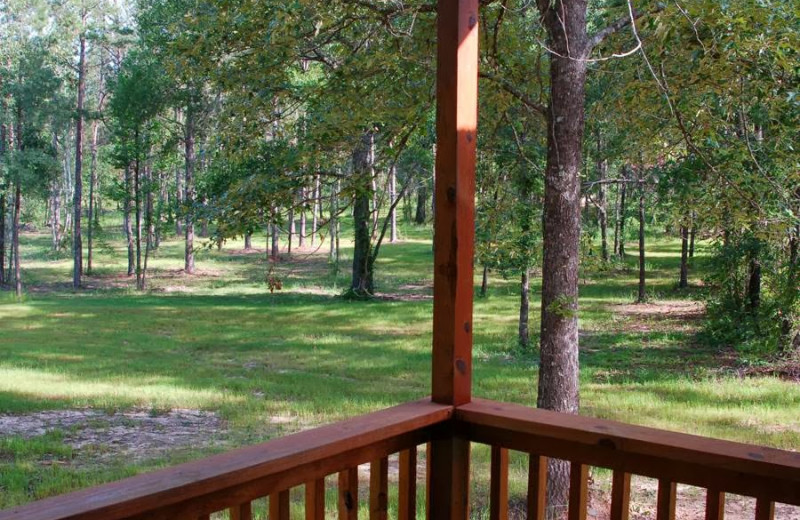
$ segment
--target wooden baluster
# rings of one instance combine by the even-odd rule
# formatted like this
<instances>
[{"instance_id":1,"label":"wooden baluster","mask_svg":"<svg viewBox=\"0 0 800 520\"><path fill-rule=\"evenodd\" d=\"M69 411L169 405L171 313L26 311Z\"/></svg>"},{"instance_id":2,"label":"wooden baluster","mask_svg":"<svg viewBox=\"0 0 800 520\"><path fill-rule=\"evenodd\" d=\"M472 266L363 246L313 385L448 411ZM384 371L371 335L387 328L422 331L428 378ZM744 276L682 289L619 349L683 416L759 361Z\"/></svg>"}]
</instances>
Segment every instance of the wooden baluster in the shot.
<instances>
[{"instance_id":1,"label":"wooden baluster","mask_svg":"<svg viewBox=\"0 0 800 520\"><path fill-rule=\"evenodd\" d=\"M709 489L707 492L706 511L705 520L724 520L725 494L726 493Z\"/></svg>"},{"instance_id":2,"label":"wooden baluster","mask_svg":"<svg viewBox=\"0 0 800 520\"><path fill-rule=\"evenodd\" d=\"M629 520L631 479L631 475L623 471L614 471L613 476L611 509L610 520Z\"/></svg>"},{"instance_id":3,"label":"wooden baluster","mask_svg":"<svg viewBox=\"0 0 800 520\"><path fill-rule=\"evenodd\" d=\"M546 504L547 464L547 458L537 455L531 454L529 464L528 493L527 500L529 520L545 520Z\"/></svg>"},{"instance_id":4,"label":"wooden baluster","mask_svg":"<svg viewBox=\"0 0 800 520\"><path fill-rule=\"evenodd\" d=\"M289 520L290 516L290 490L285 490L270 495L269 500L269 520Z\"/></svg>"},{"instance_id":5,"label":"wooden baluster","mask_svg":"<svg viewBox=\"0 0 800 520\"><path fill-rule=\"evenodd\" d=\"M388 458L385 457L371 462L370 467L370 520L387 520L388 510Z\"/></svg>"},{"instance_id":6,"label":"wooden baluster","mask_svg":"<svg viewBox=\"0 0 800 520\"><path fill-rule=\"evenodd\" d=\"M657 505L657 520L675 520L676 500L676 495L677 487L676 483L663 479L659 481Z\"/></svg>"},{"instance_id":7,"label":"wooden baluster","mask_svg":"<svg viewBox=\"0 0 800 520\"><path fill-rule=\"evenodd\" d=\"M508 520L508 469L509 457L507 449L496 446L492 446L491 451L491 472L490 495L490 520Z\"/></svg>"},{"instance_id":8,"label":"wooden baluster","mask_svg":"<svg viewBox=\"0 0 800 520\"><path fill-rule=\"evenodd\" d=\"M416 520L416 493L417 461L417 448L413 447L399 453L399 459L398 507L398 520Z\"/></svg>"},{"instance_id":9,"label":"wooden baluster","mask_svg":"<svg viewBox=\"0 0 800 520\"><path fill-rule=\"evenodd\" d=\"M251 504L252 503L249 502L230 508L230 520L252 520L252 513Z\"/></svg>"},{"instance_id":10,"label":"wooden baluster","mask_svg":"<svg viewBox=\"0 0 800 520\"><path fill-rule=\"evenodd\" d=\"M758 499L756 505L755 520L774 520L775 508L774 502L767 500L762 499Z\"/></svg>"},{"instance_id":11,"label":"wooden baluster","mask_svg":"<svg viewBox=\"0 0 800 520\"><path fill-rule=\"evenodd\" d=\"M575 462L571 462L570 479L569 502L569 509L568 516L569 520L586 520L588 503L588 466Z\"/></svg>"},{"instance_id":12,"label":"wooden baluster","mask_svg":"<svg viewBox=\"0 0 800 520\"><path fill-rule=\"evenodd\" d=\"M348 469L339 473L339 488L338 511L340 520L357 520L358 516L358 467Z\"/></svg>"},{"instance_id":13,"label":"wooden baluster","mask_svg":"<svg viewBox=\"0 0 800 520\"><path fill-rule=\"evenodd\" d=\"M306 520L324 520L325 514L325 480L322 478L306 483L305 488L305 516Z\"/></svg>"}]
</instances>

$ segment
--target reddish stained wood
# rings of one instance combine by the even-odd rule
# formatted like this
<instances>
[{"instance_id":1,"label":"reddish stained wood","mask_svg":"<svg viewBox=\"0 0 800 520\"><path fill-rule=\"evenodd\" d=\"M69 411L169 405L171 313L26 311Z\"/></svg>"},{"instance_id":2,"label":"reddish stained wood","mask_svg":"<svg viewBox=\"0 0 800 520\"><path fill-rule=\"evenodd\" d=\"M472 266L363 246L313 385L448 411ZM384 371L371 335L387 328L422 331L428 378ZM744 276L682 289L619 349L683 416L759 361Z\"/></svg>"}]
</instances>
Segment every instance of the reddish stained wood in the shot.
<instances>
[{"instance_id":1,"label":"reddish stained wood","mask_svg":"<svg viewBox=\"0 0 800 520\"><path fill-rule=\"evenodd\" d=\"M431 473L431 482L429 486L429 503L428 518L432 520L467 520L469 511L469 481L470 443L465 439L453 435L444 438L434 439L431 443L431 455L428 461Z\"/></svg>"},{"instance_id":2,"label":"reddish stained wood","mask_svg":"<svg viewBox=\"0 0 800 520\"><path fill-rule=\"evenodd\" d=\"M586 520L587 516L588 500L588 488L589 466L572 461L570 471L569 509L568 516L569 520Z\"/></svg>"},{"instance_id":3,"label":"reddish stained wood","mask_svg":"<svg viewBox=\"0 0 800 520\"><path fill-rule=\"evenodd\" d=\"M388 458L384 457L379 459L372 461L370 465L370 520L387 520L388 508Z\"/></svg>"},{"instance_id":4,"label":"reddish stained wood","mask_svg":"<svg viewBox=\"0 0 800 520\"><path fill-rule=\"evenodd\" d=\"M459 431L472 441L574 461L593 466L605 467L630 473L749 496L763 497L775 502L800 505L800 453L791 452L623 424L616 422L533 409L517 405L477 399L455 410Z\"/></svg>"},{"instance_id":5,"label":"reddish stained wood","mask_svg":"<svg viewBox=\"0 0 800 520\"><path fill-rule=\"evenodd\" d=\"M709 489L707 492L706 509L705 520L724 520L725 497L725 493Z\"/></svg>"},{"instance_id":6,"label":"reddish stained wood","mask_svg":"<svg viewBox=\"0 0 800 520\"><path fill-rule=\"evenodd\" d=\"M610 520L629 520L630 510L631 474L617 469L613 474L611 510L610 515Z\"/></svg>"},{"instance_id":7,"label":"reddish stained wood","mask_svg":"<svg viewBox=\"0 0 800 520\"><path fill-rule=\"evenodd\" d=\"M230 508L230 520L252 520L252 509L251 504L252 503L249 502Z\"/></svg>"},{"instance_id":8,"label":"reddish stained wood","mask_svg":"<svg viewBox=\"0 0 800 520\"><path fill-rule=\"evenodd\" d=\"M429 441L426 445L426 473L425 494L426 519L431 520L431 517L430 513L431 509L431 471L432 449L431 444Z\"/></svg>"},{"instance_id":9,"label":"reddish stained wood","mask_svg":"<svg viewBox=\"0 0 800 520\"><path fill-rule=\"evenodd\" d=\"M398 520L416 520L417 474L417 447L412 448L399 452L399 471L398 494Z\"/></svg>"},{"instance_id":10,"label":"reddish stained wood","mask_svg":"<svg viewBox=\"0 0 800 520\"><path fill-rule=\"evenodd\" d=\"M269 520L290 520L290 490L284 490L277 493L271 494L269 498Z\"/></svg>"},{"instance_id":11,"label":"reddish stained wood","mask_svg":"<svg viewBox=\"0 0 800 520\"><path fill-rule=\"evenodd\" d=\"M452 416L452 407L421 400L339 423L155 472L9 509L0 513L1 520L115 520L140 517L150 520L194 517L267 495L277 490L288 488L339 470L343 467L386 455L425 442L430 437L430 427L446 421Z\"/></svg>"},{"instance_id":12,"label":"reddish stained wood","mask_svg":"<svg viewBox=\"0 0 800 520\"><path fill-rule=\"evenodd\" d=\"M761 499L757 499L756 505L755 520L774 520L775 510L775 503L769 500Z\"/></svg>"},{"instance_id":13,"label":"reddish stained wood","mask_svg":"<svg viewBox=\"0 0 800 520\"><path fill-rule=\"evenodd\" d=\"M197 520L210 520L210 515L206 514L204 515L199 515L197 518Z\"/></svg>"},{"instance_id":14,"label":"reddish stained wood","mask_svg":"<svg viewBox=\"0 0 800 520\"><path fill-rule=\"evenodd\" d=\"M547 467L548 463L547 458L542 456L531 454L529 460L528 492L527 497L528 520L545 520L546 506L547 472Z\"/></svg>"},{"instance_id":15,"label":"reddish stained wood","mask_svg":"<svg viewBox=\"0 0 800 520\"><path fill-rule=\"evenodd\" d=\"M358 516L358 469L356 467L345 470L339 473L338 482L338 511L340 520L357 520Z\"/></svg>"},{"instance_id":16,"label":"reddish stained wood","mask_svg":"<svg viewBox=\"0 0 800 520\"><path fill-rule=\"evenodd\" d=\"M490 513L490 520L508 520L508 476L509 454L507 449L493 446L491 450Z\"/></svg>"},{"instance_id":17,"label":"reddish stained wood","mask_svg":"<svg viewBox=\"0 0 800 520\"><path fill-rule=\"evenodd\" d=\"M437 140L435 174L435 216L432 397L435 402L457 405L469 402L471 397L474 217L478 71L478 0L438 0L437 116Z\"/></svg>"},{"instance_id":18,"label":"reddish stained wood","mask_svg":"<svg viewBox=\"0 0 800 520\"><path fill-rule=\"evenodd\" d=\"M305 488L305 520L324 520L325 514L325 481L323 477L306 483Z\"/></svg>"},{"instance_id":19,"label":"reddish stained wood","mask_svg":"<svg viewBox=\"0 0 800 520\"><path fill-rule=\"evenodd\" d=\"M676 500L676 495L677 487L676 483L664 479L660 479L658 485L658 493L656 511L656 516L657 520L675 520Z\"/></svg>"}]
</instances>

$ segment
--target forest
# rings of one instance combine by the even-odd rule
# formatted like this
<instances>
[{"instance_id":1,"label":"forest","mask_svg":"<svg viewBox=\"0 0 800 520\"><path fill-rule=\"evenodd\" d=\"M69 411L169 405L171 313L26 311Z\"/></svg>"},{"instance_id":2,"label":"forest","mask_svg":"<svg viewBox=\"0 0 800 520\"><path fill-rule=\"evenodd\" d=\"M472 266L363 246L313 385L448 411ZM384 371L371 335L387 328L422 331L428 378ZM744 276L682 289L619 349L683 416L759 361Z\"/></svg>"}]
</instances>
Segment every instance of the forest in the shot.
<instances>
[{"instance_id":1,"label":"forest","mask_svg":"<svg viewBox=\"0 0 800 520\"><path fill-rule=\"evenodd\" d=\"M427 0L236 1L218 0L0 0L0 380L0 509L302 429L427 394L436 206L437 5ZM475 386L487 395L533 406L795 450L800 447L800 113L800 3L768 0L480 0L477 159L475 195ZM189 442L130 446L101 432L131 421L157 433L191 423L218 432L205 442L184 431ZM568 479L568 468L551 465L551 478ZM549 491L552 504L567 498L557 486ZM155 457L131 456L148 448Z\"/></svg>"}]
</instances>

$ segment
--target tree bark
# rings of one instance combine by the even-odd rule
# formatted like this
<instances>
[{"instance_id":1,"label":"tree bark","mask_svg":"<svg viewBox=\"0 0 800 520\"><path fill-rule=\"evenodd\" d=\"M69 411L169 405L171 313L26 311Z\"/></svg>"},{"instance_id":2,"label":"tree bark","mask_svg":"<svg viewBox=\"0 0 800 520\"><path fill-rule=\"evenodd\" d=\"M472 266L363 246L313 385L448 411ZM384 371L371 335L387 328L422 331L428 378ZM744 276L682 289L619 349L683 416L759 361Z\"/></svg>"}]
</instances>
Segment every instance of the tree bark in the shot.
<instances>
[{"instance_id":1,"label":"tree bark","mask_svg":"<svg viewBox=\"0 0 800 520\"><path fill-rule=\"evenodd\" d=\"M690 232L689 246L688 253L689 258L694 258L695 250L696 228L696 224L693 222Z\"/></svg>"},{"instance_id":2,"label":"tree bark","mask_svg":"<svg viewBox=\"0 0 800 520\"><path fill-rule=\"evenodd\" d=\"M754 313L759 309L761 301L761 285L762 273L761 262L756 251L754 252L750 260L747 296L749 312Z\"/></svg>"},{"instance_id":3,"label":"tree bark","mask_svg":"<svg viewBox=\"0 0 800 520\"><path fill-rule=\"evenodd\" d=\"M252 233L248 231L244 235L244 249L248 251L252 249Z\"/></svg>"},{"instance_id":4,"label":"tree bark","mask_svg":"<svg viewBox=\"0 0 800 520\"><path fill-rule=\"evenodd\" d=\"M353 172L355 187L353 214L354 236L354 247L351 286L351 291L358 296L368 296L374 294L373 276L370 259L372 252L371 235L370 230L371 224L370 205L372 198L371 154L372 132L365 132L360 142L353 151Z\"/></svg>"},{"instance_id":5,"label":"tree bark","mask_svg":"<svg viewBox=\"0 0 800 520\"><path fill-rule=\"evenodd\" d=\"M123 224L126 235L127 243L128 259L127 276L133 276L135 272L135 244L132 219L132 201L135 196L134 192L132 170L130 166L126 166L124 174L124 178L126 194L124 201L124 219Z\"/></svg>"},{"instance_id":6,"label":"tree bark","mask_svg":"<svg viewBox=\"0 0 800 520\"><path fill-rule=\"evenodd\" d=\"M319 217L321 213L321 198L322 196L321 191L320 176L315 174L314 183L313 194L312 217L311 244L312 249L315 245L319 227Z\"/></svg>"},{"instance_id":7,"label":"tree bark","mask_svg":"<svg viewBox=\"0 0 800 520\"><path fill-rule=\"evenodd\" d=\"M293 242L293 237L295 233L295 222L294 205L295 201L292 199L288 212L288 237L287 256L291 256L292 252Z\"/></svg>"},{"instance_id":8,"label":"tree bark","mask_svg":"<svg viewBox=\"0 0 800 520\"><path fill-rule=\"evenodd\" d=\"M75 175L73 205L73 289L79 289L82 281L83 259L81 227L82 207L82 183L83 141L84 105L85 89L85 57L86 37L83 31L80 36L79 53L76 135L75 152Z\"/></svg>"},{"instance_id":9,"label":"tree bark","mask_svg":"<svg viewBox=\"0 0 800 520\"><path fill-rule=\"evenodd\" d=\"M338 242L338 200L337 198L340 187L340 183L337 179L336 186L331 189L329 207L330 205L329 234L330 245L329 256L329 260L338 266L339 255Z\"/></svg>"},{"instance_id":10,"label":"tree bark","mask_svg":"<svg viewBox=\"0 0 800 520\"><path fill-rule=\"evenodd\" d=\"M396 166L392 166L389 173L390 176L389 181L389 198L391 210L390 219L391 219L390 240L391 243L396 243L398 239L397 227L396 208L394 203L397 196L396 189Z\"/></svg>"},{"instance_id":11,"label":"tree bark","mask_svg":"<svg viewBox=\"0 0 800 520\"><path fill-rule=\"evenodd\" d=\"M620 190L620 212L618 221L619 231L619 241L618 254L620 259L625 259L625 228L627 204L626 205L627 188L628 180L626 175L624 175L623 181ZM623 173L627 174L627 167L623 168Z\"/></svg>"},{"instance_id":12,"label":"tree bark","mask_svg":"<svg viewBox=\"0 0 800 520\"><path fill-rule=\"evenodd\" d=\"M184 226L185 237L184 268L185 274L195 274L194 236L195 214L194 206L195 202L195 165L196 161L195 152L195 124L194 109L190 105L186 112L184 144L185 165L184 200L185 225Z\"/></svg>"},{"instance_id":13,"label":"tree bark","mask_svg":"<svg viewBox=\"0 0 800 520\"><path fill-rule=\"evenodd\" d=\"M643 174L639 179L640 188L638 213L639 217L639 268L638 303L643 303L647 301L646 288L645 245L645 192Z\"/></svg>"},{"instance_id":14,"label":"tree bark","mask_svg":"<svg viewBox=\"0 0 800 520\"><path fill-rule=\"evenodd\" d=\"M97 175L97 164L98 142L99 124L97 120L92 121L92 139L90 147L90 167L89 210L87 224L87 265L86 270L87 274L91 274L93 266L93 242L97 209L95 202L97 184L98 180Z\"/></svg>"},{"instance_id":15,"label":"tree bark","mask_svg":"<svg viewBox=\"0 0 800 520\"><path fill-rule=\"evenodd\" d=\"M14 261L15 294L19 299L22 295L22 282L19 247L20 220L21 206L21 186L18 180L15 186L14 206L12 226L12 246Z\"/></svg>"},{"instance_id":16,"label":"tree bark","mask_svg":"<svg viewBox=\"0 0 800 520\"><path fill-rule=\"evenodd\" d=\"M598 159L597 164L599 185L598 202L598 218L601 236L601 253L603 261L609 261L608 234L608 220L607 197L607 187L606 183L608 168L608 161L602 157L603 149L603 143L598 130L597 143L597 147Z\"/></svg>"},{"instance_id":17,"label":"tree bark","mask_svg":"<svg viewBox=\"0 0 800 520\"><path fill-rule=\"evenodd\" d=\"M522 271L521 280L520 297L519 320L518 337L520 347L527 349L530 347L529 328L530 286L530 273L528 269Z\"/></svg>"},{"instance_id":18,"label":"tree bark","mask_svg":"<svg viewBox=\"0 0 800 520\"><path fill-rule=\"evenodd\" d=\"M620 239L619 241L620 219L620 209L621 189L620 184L618 179L616 183L617 187L615 197L615 212L614 231L613 256L619 256L619 247Z\"/></svg>"},{"instance_id":19,"label":"tree bark","mask_svg":"<svg viewBox=\"0 0 800 520\"><path fill-rule=\"evenodd\" d=\"M141 164L137 153L137 157L135 161L133 173L134 204L135 218L135 242L136 258L135 262L136 284L138 290L144 290L144 280L142 270L142 250L141 246L142 232L142 220L143 216L141 194L140 171ZM138 149L139 144L139 132L135 131L135 141Z\"/></svg>"},{"instance_id":20,"label":"tree bark","mask_svg":"<svg viewBox=\"0 0 800 520\"><path fill-rule=\"evenodd\" d=\"M5 263L6 243L5 239L6 235L6 195L4 188L0 188L0 200L0 286L5 285ZM4 139L4 134L0 138L0 152L4 153L2 140Z\"/></svg>"},{"instance_id":21,"label":"tree bark","mask_svg":"<svg viewBox=\"0 0 800 520\"><path fill-rule=\"evenodd\" d=\"M307 192L306 188L301 188L299 192L300 198L300 215L298 247L302 248L305 246L307 222L306 215L305 207L306 203L306 196Z\"/></svg>"},{"instance_id":22,"label":"tree bark","mask_svg":"<svg viewBox=\"0 0 800 520\"><path fill-rule=\"evenodd\" d=\"M488 293L488 274L489 270L487 265L484 264L482 272L482 279L480 293L480 297L486 297Z\"/></svg>"},{"instance_id":23,"label":"tree bark","mask_svg":"<svg viewBox=\"0 0 800 520\"><path fill-rule=\"evenodd\" d=\"M427 187L424 181L417 187L417 200L415 216L415 223L422 226L427 220Z\"/></svg>"},{"instance_id":24,"label":"tree bark","mask_svg":"<svg viewBox=\"0 0 800 520\"><path fill-rule=\"evenodd\" d=\"M681 253L680 276L679 287L683 289L688 287L688 268L689 246L689 241L688 237L689 233L687 225L681 225Z\"/></svg>"},{"instance_id":25,"label":"tree bark","mask_svg":"<svg viewBox=\"0 0 800 520\"><path fill-rule=\"evenodd\" d=\"M580 230L580 179L584 122L586 62L570 56L583 56L588 52L586 28L587 0L556 0L548 3L540 2L542 19L547 30L549 47L555 51L550 57L550 97L547 112L547 154L544 184L543 248L541 320L541 356L538 385L537 407L576 415L579 409L578 346L578 273ZM551 515L565 506L569 487L569 464L563 461L553 461L549 464L548 495Z\"/></svg>"}]
</instances>

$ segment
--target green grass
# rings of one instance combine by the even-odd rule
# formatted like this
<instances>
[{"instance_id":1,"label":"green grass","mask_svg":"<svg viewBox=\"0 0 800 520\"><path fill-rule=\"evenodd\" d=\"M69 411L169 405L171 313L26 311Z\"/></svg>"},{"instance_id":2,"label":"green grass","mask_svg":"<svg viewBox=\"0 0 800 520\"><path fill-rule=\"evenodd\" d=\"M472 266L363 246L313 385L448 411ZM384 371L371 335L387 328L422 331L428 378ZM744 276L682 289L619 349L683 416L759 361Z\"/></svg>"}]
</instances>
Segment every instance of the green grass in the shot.
<instances>
[{"instance_id":1,"label":"green grass","mask_svg":"<svg viewBox=\"0 0 800 520\"><path fill-rule=\"evenodd\" d=\"M114 223L109 219L88 289L74 294L69 286L71 263L47 253L50 238L45 234L24 236L23 262L27 296L18 303L9 293L0 293L0 414L22 414L38 411L92 407L107 410L191 408L218 412L227 422L226 445L200 448L133 463L122 458L96 464L89 453L70 449L58 431L30 439L0 437L0 508L118 478L400 403L428 395L430 374L432 253L429 228L403 227L404 242L383 245L375 283L386 297L372 301L346 301L338 296L347 285L349 266L345 257L337 273L326 261L327 244L315 255L299 253L273 270L284 281L283 290L270 295L264 281L270 267L263 252L241 254L241 242L230 242L221 250L203 249L197 257L198 277L182 275L182 242L171 237L151 259L150 291L138 295L124 272L125 254ZM614 313L614 305L631 303L637 290L634 256L606 271L585 273L581 291L581 371L582 414L788 449L800 447L800 386L771 378L742 379L729 370L724 351L701 346L693 339L699 322ZM530 405L536 402L537 354L517 348L518 283L493 276L488 297L475 299L475 395ZM692 269L693 290L676 291L679 242L661 239L649 243L649 292L657 299L686 300L697 299L704 260L702 243ZM531 308L531 331L537 336L539 308ZM539 282L535 282L531 301L538 301ZM254 245L263 249L264 237L255 237ZM487 460L477 449L478 467ZM274 417L290 418L275 425Z\"/></svg>"}]
</instances>

